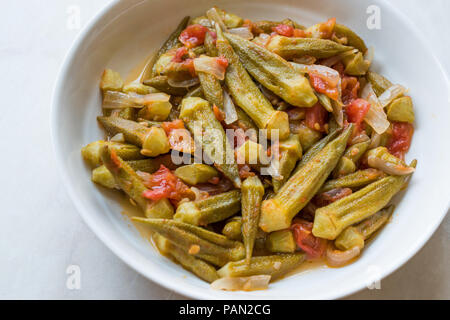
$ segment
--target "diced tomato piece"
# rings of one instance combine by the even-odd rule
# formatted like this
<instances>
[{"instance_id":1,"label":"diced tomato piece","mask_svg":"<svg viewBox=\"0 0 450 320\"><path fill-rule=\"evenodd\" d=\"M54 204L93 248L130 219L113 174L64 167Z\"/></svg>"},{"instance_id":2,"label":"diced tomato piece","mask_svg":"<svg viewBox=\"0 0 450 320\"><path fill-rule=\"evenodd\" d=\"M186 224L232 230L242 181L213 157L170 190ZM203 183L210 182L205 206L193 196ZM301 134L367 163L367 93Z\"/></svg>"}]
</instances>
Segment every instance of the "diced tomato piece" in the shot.
<instances>
[{"instance_id":1,"label":"diced tomato piece","mask_svg":"<svg viewBox=\"0 0 450 320\"><path fill-rule=\"evenodd\" d=\"M323 107L320 103L316 103L313 107L310 108L306 108L305 122L307 126L311 129L321 132L326 132L325 125L326 124L327 124L328 113Z\"/></svg>"},{"instance_id":2,"label":"diced tomato piece","mask_svg":"<svg viewBox=\"0 0 450 320\"><path fill-rule=\"evenodd\" d=\"M161 126L162 126L168 137L170 146L172 150L176 150L182 152L191 153L195 148L194 142L188 130L185 129L184 123L180 118L171 122L163 122Z\"/></svg>"},{"instance_id":3,"label":"diced tomato piece","mask_svg":"<svg viewBox=\"0 0 450 320\"><path fill-rule=\"evenodd\" d=\"M342 77L341 89L342 93L342 99L343 103L347 105L352 103L352 102L358 98L358 92L360 88L360 84L357 78L355 77L343 76L345 77Z\"/></svg>"},{"instance_id":4,"label":"diced tomato piece","mask_svg":"<svg viewBox=\"0 0 450 320\"><path fill-rule=\"evenodd\" d=\"M188 49L186 47L182 47L178 49L177 49L175 53L175 55L172 60L172 62L181 63L187 58L189 57L188 53Z\"/></svg>"},{"instance_id":5,"label":"diced tomato piece","mask_svg":"<svg viewBox=\"0 0 450 320\"><path fill-rule=\"evenodd\" d=\"M291 227L292 232L293 231L296 242L299 247L307 254L310 259L314 259L322 257L324 255L327 245L327 240L321 238L315 237L312 233L313 223L302 219L296 219Z\"/></svg>"},{"instance_id":6,"label":"diced tomato piece","mask_svg":"<svg viewBox=\"0 0 450 320\"><path fill-rule=\"evenodd\" d=\"M252 176L255 176L255 173L252 172L250 167L246 164L240 165L242 164L238 164L239 170L239 174L241 179L245 179Z\"/></svg>"},{"instance_id":7,"label":"diced tomato piece","mask_svg":"<svg viewBox=\"0 0 450 320\"><path fill-rule=\"evenodd\" d=\"M114 163L115 167L114 169L118 170L119 169L120 169L122 165L121 166L121 162L115 150L113 149L111 149L111 161Z\"/></svg>"},{"instance_id":8,"label":"diced tomato piece","mask_svg":"<svg viewBox=\"0 0 450 320\"><path fill-rule=\"evenodd\" d=\"M280 24L275 27L272 27L272 31L273 31L280 35L288 37L292 37L294 34L294 28L291 26L283 24Z\"/></svg>"},{"instance_id":9,"label":"diced tomato piece","mask_svg":"<svg viewBox=\"0 0 450 320\"><path fill-rule=\"evenodd\" d=\"M412 124L404 122L392 122L392 135L387 147L390 153L403 160L406 153L407 153L411 145L412 138L414 133L414 128Z\"/></svg>"},{"instance_id":10,"label":"diced tomato piece","mask_svg":"<svg viewBox=\"0 0 450 320\"><path fill-rule=\"evenodd\" d=\"M229 64L227 59L225 57L221 56L217 58L216 59L217 63L222 67L225 69L227 68Z\"/></svg>"},{"instance_id":11,"label":"diced tomato piece","mask_svg":"<svg viewBox=\"0 0 450 320\"><path fill-rule=\"evenodd\" d=\"M208 32L208 28L199 24L195 24L189 26L181 33L179 38L180 42L184 44L187 48L193 48L198 46L204 43L205 35L206 37L206 32Z\"/></svg>"},{"instance_id":12,"label":"diced tomato piece","mask_svg":"<svg viewBox=\"0 0 450 320\"><path fill-rule=\"evenodd\" d=\"M185 129L184 123L183 120L179 119L177 119L171 122L163 122L161 126L163 126L162 127L168 136L173 130L180 129Z\"/></svg>"},{"instance_id":13,"label":"diced tomato piece","mask_svg":"<svg viewBox=\"0 0 450 320\"><path fill-rule=\"evenodd\" d=\"M309 33L304 30L298 29L294 29L293 33L293 37L297 37L304 38L308 37L311 34Z\"/></svg>"},{"instance_id":14,"label":"diced tomato piece","mask_svg":"<svg viewBox=\"0 0 450 320\"><path fill-rule=\"evenodd\" d=\"M225 117L225 113L221 110L214 104L213 107L213 111L216 118L219 122L220 122L224 121Z\"/></svg>"},{"instance_id":15,"label":"diced tomato piece","mask_svg":"<svg viewBox=\"0 0 450 320\"><path fill-rule=\"evenodd\" d=\"M338 188L325 192L321 193L314 197L314 204L315 204L319 207L327 206L328 205L347 196L352 194L352 190L348 188Z\"/></svg>"},{"instance_id":16,"label":"diced tomato piece","mask_svg":"<svg viewBox=\"0 0 450 320\"><path fill-rule=\"evenodd\" d=\"M320 35L322 39L329 39L332 37L336 23L336 18L331 18L326 22L321 24L319 28Z\"/></svg>"},{"instance_id":17,"label":"diced tomato piece","mask_svg":"<svg viewBox=\"0 0 450 320\"><path fill-rule=\"evenodd\" d=\"M339 62L333 65L332 68L336 70L340 74L341 78L344 78L344 74L345 68L344 64L340 61Z\"/></svg>"},{"instance_id":18,"label":"diced tomato piece","mask_svg":"<svg viewBox=\"0 0 450 320\"><path fill-rule=\"evenodd\" d=\"M336 84L335 86L333 83L322 76L314 72L309 72L309 77L311 86L318 92L326 95L332 99L334 100L338 100L339 98L339 91Z\"/></svg>"},{"instance_id":19,"label":"diced tomato piece","mask_svg":"<svg viewBox=\"0 0 450 320\"><path fill-rule=\"evenodd\" d=\"M345 110L347 117L348 122L356 124L355 125L357 129L358 127L358 132L362 128L361 125L366 115L370 108L370 103L363 99L355 99L351 104L346 106Z\"/></svg>"},{"instance_id":20,"label":"diced tomato piece","mask_svg":"<svg viewBox=\"0 0 450 320\"><path fill-rule=\"evenodd\" d=\"M155 201L167 198L176 202L180 201L184 198L188 198L192 196L192 192L188 186L187 186L178 178L166 167L163 165L161 165L159 170L151 175L147 182L146 180L144 183L150 190L143 192L142 196L148 199Z\"/></svg>"}]
</instances>

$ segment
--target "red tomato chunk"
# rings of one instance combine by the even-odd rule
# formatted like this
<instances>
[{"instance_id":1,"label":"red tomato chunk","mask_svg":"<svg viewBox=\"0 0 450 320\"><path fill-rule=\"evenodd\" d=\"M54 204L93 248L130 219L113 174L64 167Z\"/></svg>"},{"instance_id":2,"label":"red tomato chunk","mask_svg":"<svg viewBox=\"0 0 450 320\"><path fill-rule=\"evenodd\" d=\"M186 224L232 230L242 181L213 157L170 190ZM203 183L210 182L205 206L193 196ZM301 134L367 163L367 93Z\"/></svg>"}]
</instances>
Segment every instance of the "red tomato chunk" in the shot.
<instances>
[{"instance_id":1,"label":"red tomato chunk","mask_svg":"<svg viewBox=\"0 0 450 320\"><path fill-rule=\"evenodd\" d=\"M392 122L392 136L389 142L387 147L390 153L396 156L401 159L404 159L405 154L407 153L411 145L412 137L414 132L414 128L412 124L404 122Z\"/></svg>"},{"instance_id":2,"label":"red tomato chunk","mask_svg":"<svg viewBox=\"0 0 450 320\"><path fill-rule=\"evenodd\" d=\"M362 124L365 117L369 110L371 105L366 100L362 99L357 99L352 102L352 103L347 106L346 105L345 111L347 115L347 118L348 122L353 123L355 124L357 129L361 129L361 124Z\"/></svg>"},{"instance_id":3,"label":"red tomato chunk","mask_svg":"<svg viewBox=\"0 0 450 320\"><path fill-rule=\"evenodd\" d=\"M150 190L148 190L143 193L143 197L155 201L167 198L176 202L180 201L184 198L187 198L190 193L190 189L178 178L167 168L162 164L160 168L157 172L153 173L145 184Z\"/></svg>"},{"instance_id":4,"label":"red tomato chunk","mask_svg":"<svg viewBox=\"0 0 450 320\"><path fill-rule=\"evenodd\" d=\"M204 43L206 32L208 32L208 28L199 24L195 24L189 26L181 33L179 38L180 42L184 44L187 48L193 48L198 46Z\"/></svg>"},{"instance_id":5,"label":"red tomato chunk","mask_svg":"<svg viewBox=\"0 0 450 320\"><path fill-rule=\"evenodd\" d=\"M306 113L305 117L306 117L305 121L307 126L311 129L321 132L326 132L325 126L327 123L328 113L323 107L320 103L316 103L313 107L310 108L306 108Z\"/></svg>"},{"instance_id":6,"label":"red tomato chunk","mask_svg":"<svg viewBox=\"0 0 450 320\"><path fill-rule=\"evenodd\" d=\"M316 237L312 234L313 223L302 219L296 219L290 229L293 230L294 235L297 245L307 254L310 259L314 259L322 257L324 255L327 245L327 240Z\"/></svg>"}]
</instances>

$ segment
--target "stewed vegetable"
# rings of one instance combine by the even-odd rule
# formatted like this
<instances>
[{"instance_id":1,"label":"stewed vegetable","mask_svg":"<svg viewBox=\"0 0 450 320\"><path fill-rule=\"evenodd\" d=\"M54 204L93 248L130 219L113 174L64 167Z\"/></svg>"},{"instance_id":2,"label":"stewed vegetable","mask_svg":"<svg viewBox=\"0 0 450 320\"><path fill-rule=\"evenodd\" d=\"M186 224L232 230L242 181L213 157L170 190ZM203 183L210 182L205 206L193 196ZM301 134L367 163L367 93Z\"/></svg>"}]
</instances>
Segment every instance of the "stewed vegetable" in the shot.
<instances>
[{"instance_id":1,"label":"stewed vegetable","mask_svg":"<svg viewBox=\"0 0 450 320\"><path fill-rule=\"evenodd\" d=\"M106 68L100 82L103 101L97 120L106 133L105 139L87 144L80 153L92 170L92 180L101 187L119 190L143 213L131 220L148 228L158 250L217 289L228 290L256 290L294 270L307 260L322 260L332 267L341 267L353 261L364 249L366 241L388 222L394 210L391 200L396 194L405 189L417 165L416 159L408 165L405 156L411 145L415 121L413 100L404 87L371 70L373 52L355 32L331 19L307 28L290 19L279 21L252 21L214 7L198 18L185 17L146 65L138 80L126 83L118 72Z\"/></svg>"}]
</instances>

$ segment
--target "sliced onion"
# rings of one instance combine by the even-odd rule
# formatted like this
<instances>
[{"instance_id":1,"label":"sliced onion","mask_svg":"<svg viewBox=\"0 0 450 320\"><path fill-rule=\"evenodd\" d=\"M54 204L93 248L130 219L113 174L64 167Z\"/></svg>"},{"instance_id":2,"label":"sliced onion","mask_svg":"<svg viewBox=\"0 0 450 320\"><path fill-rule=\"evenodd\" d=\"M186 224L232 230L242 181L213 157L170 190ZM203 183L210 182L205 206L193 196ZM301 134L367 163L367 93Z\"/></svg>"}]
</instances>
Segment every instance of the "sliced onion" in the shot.
<instances>
[{"instance_id":1,"label":"sliced onion","mask_svg":"<svg viewBox=\"0 0 450 320\"><path fill-rule=\"evenodd\" d=\"M117 142L123 142L121 143L125 142L125 139L123 133L119 133L117 134L110 139L110 141Z\"/></svg>"},{"instance_id":2,"label":"sliced onion","mask_svg":"<svg viewBox=\"0 0 450 320\"><path fill-rule=\"evenodd\" d=\"M348 250L344 251L336 250L334 249L332 244L330 244L327 249L327 263L331 266L335 267L339 267L344 265L348 263L360 254L361 250L360 248L356 246Z\"/></svg>"},{"instance_id":3,"label":"sliced onion","mask_svg":"<svg viewBox=\"0 0 450 320\"><path fill-rule=\"evenodd\" d=\"M317 60L315 57L306 55L298 58L294 58L293 61L296 63L301 64L310 65L314 64Z\"/></svg>"},{"instance_id":4,"label":"sliced onion","mask_svg":"<svg viewBox=\"0 0 450 320\"><path fill-rule=\"evenodd\" d=\"M191 191L194 193L195 197L196 198L192 201L196 201L203 200L209 197L209 196L208 192L202 191L195 187L190 187ZM190 199L189 201L191 201Z\"/></svg>"},{"instance_id":5,"label":"sliced onion","mask_svg":"<svg viewBox=\"0 0 450 320\"><path fill-rule=\"evenodd\" d=\"M390 175L408 175L414 172L416 170L412 167L410 167L395 163L390 162L378 157L374 156L368 156L368 165L373 168L378 169Z\"/></svg>"},{"instance_id":6,"label":"sliced onion","mask_svg":"<svg viewBox=\"0 0 450 320\"><path fill-rule=\"evenodd\" d=\"M153 93L145 95L141 95L134 93L129 93L130 98L134 100L137 104L143 105L147 105L151 104L155 102L166 102L170 100L170 95L160 92L162 93Z\"/></svg>"},{"instance_id":7,"label":"sliced onion","mask_svg":"<svg viewBox=\"0 0 450 320\"><path fill-rule=\"evenodd\" d=\"M371 48L370 46L364 56L364 60L368 61L369 63L369 65L371 65L374 59L374 55L375 51L373 46L371 46Z\"/></svg>"},{"instance_id":8,"label":"sliced onion","mask_svg":"<svg viewBox=\"0 0 450 320\"><path fill-rule=\"evenodd\" d=\"M260 33L259 36L253 39L253 42L261 46L265 47L268 43L270 41L271 37L270 35L265 33Z\"/></svg>"},{"instance_id":9,"label":"sliced onion","mask_svg":"<svg viewBox=\"0 0 450 320\"><path fill-rule=\"evenodd\" d=\"M188 88L199 84L199 79L197 78L198 77L185 80L181 80L181 81L169 77L168 80L168 84L173 87Z\"/></svg>"},{"instance_id":10,"label":"sliced onion","mask_svg":"<svg viewBox=\"0 0 450 320\"><path fill-rule=\"evenodd\" d=\"M205 12L208 18L214 26L217 23L220 28L224 32L226 32L228 30L216 8L214 7Z\"/></svg>"},{"instance_id":11,"label":"sliced onion","mask_svg":"<svg viewBox=\"0 0 450 320\"><path fill-rule=\"evenodd\" d=\"M217 60L220 58L205 56L207 55L203 55L198 58L194 59L194 67L196 72L202 72L210 74L214 76L218 79L223 81L225 77L226 67Z\"/></svg>"},{"instance_id":12,"label":"sliced onion","mask_svg":"<svg viewBox=\"0 0 450 320\"><path fill-rule=\"evenodd\" d=\"M226 124L230 124L233 123L238 120L238 117L236 109L234 104L230 96L226 90L223 90L224 102L225 120L224 120Z\"/></svg>"},{"instance_id":13,"label":"sliced onion","mask_svg":"<svg viewBox=\"0 0 450 320\"><path fill-rule=\"evenodd\" d=\"M255 275L257 276L243 277L229 277L221 278L211 283L211 288L217 290L235 291L240 290L246 291L263 290L267 289L269 283L271 279L271 275Z\"/></svg>"},{"instance_id":14,"label":"sliced onion","mask_svg":"<svg viewBox=\"0 0 450 320\"><path fill-rule=\"evenodd\" d=\"M361 133L357 135L350 138L348 142L348 145L354 145L360 143L365 142L371 139L369 137L365 132L366 131L362 131Z\"/></svg>"},{"instance_id":15,"label":"sliced onion","mask_svg":"<svg viewBox=\"0 0 450 320\"><path fill-rule=\"evenodd\" d=\"M102 108L107 109L118 109L131 107L136 108L140 108L143 106L137 103L136 103L133 98L132 98L127 94L119 92L113 91L106 91L104 94Z\"/></svg>"},{"instance_id":16,"label":"sliced onion","mask_svg":"<svg viewBox=\"0 0 450 320\"><path fill-rule=\"evenodd\" d=\"M390 87L381 94L378 98L378 99L383 107L387 107L392 101L399 97L403 95L407 92L406 88L402 86L397 84Z\"/></svg>"},{"instance_id":17,"label":"sliced onion","mask_svg":"<svg viewBox=\"0 0 450 320\"><path fill-rule=\"evenodd\" d=\"M383 134L389 127L391 123L387 120L387 116L385 112L383 107L377 97L370 83L368 83L364 88L361 94L361 97L370 103L371 106L364 119L378 134Z\"/></svg>"},{"instance_id":18,"label":"sliced onion","mask_svg":"<svg viewBox=\"0 0 450 320\"><path fill-rule=\"evenodd\" d=\"M254 38L254 36L249 27L237 27L239 28L234 28L228 29L228 33L236 35L241 37L247 40L250 40Z\"/></svg>"}]
</instances>

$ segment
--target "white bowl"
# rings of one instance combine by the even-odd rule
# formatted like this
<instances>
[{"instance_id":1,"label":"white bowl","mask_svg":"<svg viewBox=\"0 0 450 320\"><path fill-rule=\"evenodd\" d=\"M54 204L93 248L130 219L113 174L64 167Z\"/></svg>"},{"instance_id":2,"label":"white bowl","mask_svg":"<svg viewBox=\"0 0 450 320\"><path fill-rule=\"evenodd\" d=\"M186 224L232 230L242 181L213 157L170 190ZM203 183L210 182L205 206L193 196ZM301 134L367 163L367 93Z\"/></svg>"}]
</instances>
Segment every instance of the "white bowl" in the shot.
<instances>
[{"instance_id":1,"label":"white bowl","mask_svg":"<svg viewBox=\"0 0 450 320\"><path fill-rule=\"evenodd\" d=\"M108 5L81 33L68 54L59 76L54 94L52 122L54 144L61 173L73 201L86 222L104 243L125 262L140 273L161 285L189 297L204 299L332 299L342 297L362 289L372 281L387 276L406 262L425 244L445 216L449 207L450 118L448 80L440 64L416 27L400 12L386 1L370 0L329 0L303 1L284 0L275 2L271 0L190 1L188 7L183 0L121 0ZM338 21L355 29L368 44L375 47L374 70L379 71L393 81L407 86L415 103L416 131L408 159L418 158L418 168L394 215L393 220L364 251L360 259L348 266L340 269L320 268L296 274L270 285L269 290L253 292L223 292L211 290L207 284L157 253L121 215L122 209L115 196L91 183L90 170L81 159L80 148L88 143L102 138L103 134L96 123L96 116L100 114L101 97L98 89L99 79L106 66L126 75L151 52L157 49L184 15L196 16L203 13L214 4L247 18L276 20L288 17L306 25L323 21L330 17L337 17ZM381 30L370 30L366 27L367 9L371 4L381 8Z\"/></svg>"}]
</instances>

